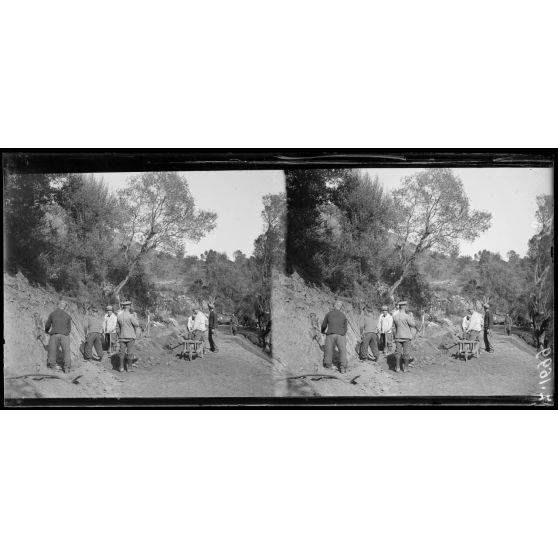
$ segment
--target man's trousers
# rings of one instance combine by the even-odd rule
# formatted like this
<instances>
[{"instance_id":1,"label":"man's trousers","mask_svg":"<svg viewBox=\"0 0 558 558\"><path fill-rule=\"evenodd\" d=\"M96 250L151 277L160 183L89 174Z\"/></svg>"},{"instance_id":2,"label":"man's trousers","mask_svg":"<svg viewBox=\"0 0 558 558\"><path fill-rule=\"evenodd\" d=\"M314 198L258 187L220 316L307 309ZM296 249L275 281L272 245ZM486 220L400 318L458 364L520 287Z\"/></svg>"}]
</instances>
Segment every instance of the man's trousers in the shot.
<instances>
[{"instance_id":1,"label":"man's trousers","mask_svg":"<svg viewBox=\"0 0 558 558\"><path fill-rule=\"evenodd\" d=\"M341 369L346 369L347 363L346 336L337 334L327 334L325 341L324 356L323 365L328 368L331 367L333 359L334 347L338 348L340 359L340 365Z\"/></svg>"},{"instance_id":2,"label":"man's trousers","mask_svg":"<svg viewBox=\"0 0 558 558\"><path fill-rule=\"evenodd\" d=\"M58 349L59 345L62 349L64 357L64 368L67 372L71 367L70 339L69 335L57 334L51 334L49 339L48 348L47 365L53 368L56 364Z\"/></svg>"},{"instance_id":3,"label":"man's trousers","mask_svg":"<svg viewBox=\"0 0 558 558\"><path fill-rule=\"evenodd\" d=\"M363 336L362 341L360 347L360 358L363 360L367 359L368 355L368 349L370 346L373 356L377 361L379 357L378 340L378 335L374 332L366 332Z\"/></svg>"}]
</instances>

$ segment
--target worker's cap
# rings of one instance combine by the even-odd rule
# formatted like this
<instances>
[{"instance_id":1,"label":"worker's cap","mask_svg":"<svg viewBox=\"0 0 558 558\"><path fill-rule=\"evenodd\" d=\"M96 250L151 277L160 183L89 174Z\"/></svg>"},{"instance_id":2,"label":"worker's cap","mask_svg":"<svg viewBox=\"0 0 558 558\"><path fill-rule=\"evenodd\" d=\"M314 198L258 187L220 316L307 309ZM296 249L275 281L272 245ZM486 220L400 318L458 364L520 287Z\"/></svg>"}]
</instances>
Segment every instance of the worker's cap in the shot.
<instances>
[{"instance_id":1,"label":"worker's cap","mask_svg":"<svg viewBox=\"0 0 558 558\"><path fill-rule=\"evenodd\" d=\"M111 305L107 305L109 306L106 306L106 310L108 311L110 311L108 310L113 311L113 307Z\"/></svg>"},{"instance_id":2,"label":"worker's cap","mask_svg":"<svg viewBox=\"0 0 558 558\"><path fill-rule=\"evenodd\" d=\"M121 306L125 307L126 306L131 306L131 301L125 301L123 302L122 302Z\"/></svg>"},{"instance_id":3,"label":"worker's cap","mask_svg":"<svg viewBox=\"0 0 558 558\"><path fill-rule=\"evenodd\" d=\"M483 306L484 308L488 308L490 307L489 303L484 303Z\"/></svg>"},{"instance_id":4,"label":"worker's cap","mask_svg":"<svg viewBox=\"0 0 558 558\"><path fill-rule=\"evenodd\" d=\"M388 307L384 305L384 306L381 307L381 310L384 311L388 311Z\"/></svg>"},{"instance_id":5,"label":"worker's cap","mask_svg":"<svg viewBox=\"0 0 558 558\"><path fill-rule=\"evenodd\" d=\"M404 306L408 305L407 304L407 302L405 301L400 301L398 304L399 307Z\"/></svg>"},{"instance_id":6,"label":"worker's cap","mask_svg":"<svg viewBox=\"0 0 558 558\"><path fill-rule=\"evenodd\" d=\"M214 308L214 304L212 303L208 303L208 307L210 308Z\"/></svg>"}]
</instances>

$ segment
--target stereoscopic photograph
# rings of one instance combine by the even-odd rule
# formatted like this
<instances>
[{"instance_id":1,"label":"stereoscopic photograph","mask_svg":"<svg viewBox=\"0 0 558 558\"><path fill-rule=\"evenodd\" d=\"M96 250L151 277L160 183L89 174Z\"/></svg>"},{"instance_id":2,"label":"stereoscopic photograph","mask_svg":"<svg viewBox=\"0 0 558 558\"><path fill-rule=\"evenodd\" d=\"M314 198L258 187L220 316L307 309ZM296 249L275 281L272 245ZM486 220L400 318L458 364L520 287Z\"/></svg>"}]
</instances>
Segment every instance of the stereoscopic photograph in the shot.
<instances>
[{"instance_id":1,"label":"stereoscopic photograph","mask_svg":"<svg viewBox=\"0 0 558 558\"><path fill-rule=\"evenodd\" d=\"M397 165L368 166L297 164L276 168L261 158L249 168L94 172L30 172L4 164L4 400L17 404L34 400L166 400L202 398L209 404L219 398L291 403L344 400L427 402L435 398L523 398L532 403L553 404L553 292L553 166L547 161L538 165Z\"/></svg>"},{"instance_id":2,"label":"stereoscopic photograph","mask_svg":"<svg viewBox=\"0 0 558 558\"><path fill-rule=\"evenodd\" d=\"M285 217L284 175L281 171L166 172L61 174L4 174L4 391L7 399L38 398L107 398L272 397L274 393L271 360L271 261L283 252L282 229Z\"/></svg>"}]
</instances>

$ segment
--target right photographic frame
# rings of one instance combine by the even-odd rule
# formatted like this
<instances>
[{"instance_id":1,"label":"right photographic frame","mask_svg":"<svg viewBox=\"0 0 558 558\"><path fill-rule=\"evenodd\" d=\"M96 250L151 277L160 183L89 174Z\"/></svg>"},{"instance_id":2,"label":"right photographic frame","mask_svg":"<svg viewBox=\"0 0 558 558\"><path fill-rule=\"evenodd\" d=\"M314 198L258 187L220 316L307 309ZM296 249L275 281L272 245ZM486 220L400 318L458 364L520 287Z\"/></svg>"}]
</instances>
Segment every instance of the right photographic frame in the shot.
<instances>
[{"instance_id":1,"label":"right photographic frame","mask_svg":"<svg viewBox=\"0 0 558 558\"><path fill-rule=\"evenodd\" d=\"M348 402L363 398L375 404L519 405L544 406L554 405L553 351L554 347L553 206L553 155L495 154L426 157L424 153L414 161L409 157L367 165L361 161L344 166L339 159L331 158L322 167L314 160L285 170L287 218L285 267L274 269L272 298L274 371L277 396L326 402Z\"/></svg>"}]
</instances>

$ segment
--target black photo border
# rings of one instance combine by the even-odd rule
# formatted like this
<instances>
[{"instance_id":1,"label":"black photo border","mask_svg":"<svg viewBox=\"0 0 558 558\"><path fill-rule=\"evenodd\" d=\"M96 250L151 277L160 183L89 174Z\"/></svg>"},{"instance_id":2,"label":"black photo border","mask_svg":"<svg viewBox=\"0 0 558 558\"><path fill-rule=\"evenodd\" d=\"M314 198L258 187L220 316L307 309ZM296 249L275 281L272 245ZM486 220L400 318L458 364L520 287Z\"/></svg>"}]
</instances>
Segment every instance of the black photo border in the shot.
<instances>
[{"instance_id":1,"label":"black photo border","mask_svg":"<svg viewBox=\"0 0 558 558\"><path fill-rule=\"evenodd\" d=\"M108 148L96 149L23 149L2 149L3 180L6 172L25 173L66 173L178 171L271 170L286 170L294 168L361 168L496 167L555 167L557 149L447 149L362 149L263 149L112 149ZM2 382L2 409L266 409L538 409L556 409L556 380L551 403L534 396L504 396L368 397L364 396L344 397L283 397L132 398L78 398L4 399L4 383ZM553 174L553 193L556 188L556 173Z\"/></svg>"}]
</instances>

